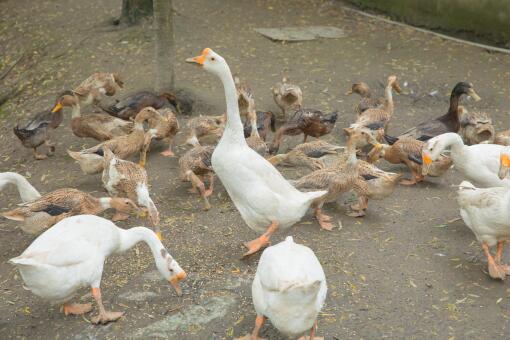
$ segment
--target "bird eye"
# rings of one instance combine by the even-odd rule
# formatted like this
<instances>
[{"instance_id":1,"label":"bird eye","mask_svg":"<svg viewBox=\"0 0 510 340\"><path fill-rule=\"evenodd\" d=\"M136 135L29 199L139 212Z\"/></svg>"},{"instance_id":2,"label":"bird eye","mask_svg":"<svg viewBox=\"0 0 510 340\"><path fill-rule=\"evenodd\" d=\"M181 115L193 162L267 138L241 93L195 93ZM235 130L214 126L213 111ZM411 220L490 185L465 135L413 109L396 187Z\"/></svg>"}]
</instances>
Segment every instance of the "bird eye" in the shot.
<instances>
[{"instance_id":1,"label":"bird eye","mask_svg":"<svg viewBox=\"0 0 510 340\"><path fill-rule=\"evenodd\" d=\"M174 271L171 267L169 270L172 274Z\"/></svg>"},{"instance_id":2,"label":"bird eye","mask_svg":"<svg viewBox=\"0 0 510 340\"><path fill-rule=\"evenodd\" d=\"M211 57L211 61L215 61L215 57Z\"/></svg>"}]
</instances>

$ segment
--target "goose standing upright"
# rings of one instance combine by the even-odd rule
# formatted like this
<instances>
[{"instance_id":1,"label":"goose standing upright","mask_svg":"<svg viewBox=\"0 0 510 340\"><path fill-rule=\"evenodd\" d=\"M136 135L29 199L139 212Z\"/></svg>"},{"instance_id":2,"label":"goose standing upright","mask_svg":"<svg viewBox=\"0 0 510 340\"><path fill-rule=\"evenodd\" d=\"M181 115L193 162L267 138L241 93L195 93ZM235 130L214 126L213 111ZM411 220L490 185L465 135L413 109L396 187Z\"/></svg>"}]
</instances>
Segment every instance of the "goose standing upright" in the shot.
<instances>
[{"instance_id":1,"label":"goose standing upright","mask_svg":"<svg viewBox=\"0 0 510 340\"><path fill-rule=\"evenodd\" d=\"M42 234L19 256L8 260L19 269L26 288L36 295L54 303L63 303L64 313L77 315L89 312L92 308L90 304L76 304L68 303L80 288L88 286L92 288L92 295L99 308L99 314L90 320L94 323L105 323L118 320L123 314L122 312L107 312L103 306L100 287L104 264L108 256L126 251L141 241L145 242L150 248L160 274L173 285L178 295L182 294L178 282L186 278L186 274L175 260L170 255L158 238L150 229L143 227L136 227L126 230L119 228L111 222L103 218L91 215L79 215L64 219Z\"/></svg>"},{"instance_id":2,"label":"goose standing upright","mask_svg":"<svg viewBox=\"0 0 510 340\"><path fill-rule=\"evenodd\" d=\"M23 203L34 200L41 197L41 195L28 181L25 177L17 173L11 172L4 172L0 174L0 191L9 184L13 184L16 185L18 192Z\"/></svg>"},{"instance_id":3,"label":"goose standing upright","mask_svg":"<svg viewBox=\"0 0 510 340\"><path fill-rule=\"evenodd\" d=\"M224 132L212 156L212 166L244 220L251 229L263 233L260 237L244 244L248 249L245 256L255 253L262 247L268 244L270 236L279 228L288 228L300 220L314 201L328 192L322 191L303 193L294 188L280 173L274 166L248 146L245 139L237 101L237 94L234 81L225 59L207 47L201 55L193 58L187 58L187 62L195 63L219 77L224 87L227 109L227 120Z\"/></svg>"}]
</instances>

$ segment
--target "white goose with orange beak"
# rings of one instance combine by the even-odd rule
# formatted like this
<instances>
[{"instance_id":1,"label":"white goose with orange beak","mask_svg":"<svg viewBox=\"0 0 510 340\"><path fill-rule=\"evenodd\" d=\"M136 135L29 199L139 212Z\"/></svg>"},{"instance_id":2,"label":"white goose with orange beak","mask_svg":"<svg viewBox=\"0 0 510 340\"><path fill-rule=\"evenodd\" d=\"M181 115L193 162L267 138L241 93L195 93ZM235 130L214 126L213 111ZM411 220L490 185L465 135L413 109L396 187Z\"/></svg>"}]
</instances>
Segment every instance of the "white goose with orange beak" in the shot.
<instances>
[{"instance_id":1,"label":"white goose with orange beak","mask_svg":"<svg viewBox=\"0 0 510 340\"><path fill-rule=\"evenodd\" d=\"M248 146L244 138L243 126L239 112L235 83L228 65L223 57L206 47L200 56L189 58L185 61L201 66L207 71L219 77L224 87L227 110L227 120L224 132L212 156L212 166L244 220L251 229L263 233L260 237L244 244L248 249L244 256L253 254L269 243L269 238L279 228L288 228L300 220L314 201L327 193L326 191L309 192L305 193L297 190L284 178L274 166Z\"/></svg>"},{"instance_id":2,"label":"white goose with orange beak","mask_svg":"<svg viewBox=\"0 0 510 340\"><path fill-rule=\"evenodd\" d=\"M510 178L499 178L500 168L500 157L505 148L504 146L492 144L479 144L467 146L463 142L461 137L456 133L447 133L434 137L427 141L422 151L423 165L422 169L423 175L427 175L428 170L433 161L437 160L441 153L450 148L450 153L454 166L467 180L472 181L482 187L510 187ZM510 167L510 157L505 161Z\"/></svg>"},{"instance_id":3,"label":"white goose with orange beak","mask_svg":"<svg viewBox=\"0 0 510 340\"><path fill-rule=\"evenodd\" d=\"M126 251L140 242L145 242L150 248L158 270L163 278L167 280L175 289L178 295L182 294L179 282L186 278L186 274L176 261L168 252L153 231L144 227L136 227L126 230L119 228L109 220L93 215L79 215L64 219L40 235L20 256L10 259L9 262L18 268L26 288L36 295L53 303L62 303L64 314L80 315L89 312L93 307L89 304L82 304L70 303L71 299L80 288L91 287L92 295L98 306L98 315L90 319L94 323L105 323L118 320L124 313L106 311L103 305L100 287L104 264L108 256Z\"/></svg>"}]
</instances>

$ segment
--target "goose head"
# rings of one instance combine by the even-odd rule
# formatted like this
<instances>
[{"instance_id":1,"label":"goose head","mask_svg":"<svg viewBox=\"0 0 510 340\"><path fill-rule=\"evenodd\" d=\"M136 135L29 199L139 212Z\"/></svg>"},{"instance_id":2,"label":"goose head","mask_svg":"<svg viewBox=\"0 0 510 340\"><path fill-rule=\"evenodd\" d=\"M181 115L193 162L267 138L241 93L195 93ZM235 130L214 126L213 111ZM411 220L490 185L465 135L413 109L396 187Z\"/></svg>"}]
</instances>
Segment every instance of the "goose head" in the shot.
<instances>
[{"instance_id":1,"label":"goose head","mask_svg":"<svg viewBox=\"0 0 510 340\"><path fill-rule=\"evenodd\" d=\"M423 146L422 153L422 159L423 163L422 168L422 174L427 175L430 167L434 161L436 161L444 150L448 147L448 138L446 138L450 133L445 134L434 137L427 141L427 143Z\"/></svg>"},{"instance_id":2,"label":"goose head","mask_svg":"<svg viewBox=\"0 0 510 340\"><path fill-rule=\"evenodd\" d=\"M500 157L500 167L498 172L498 176L501 180L505 179L510 169L510 148L506 148L501 152Z\"/></svg>"},{"instance_id":3,"label":"goose head","mask_svg":"<svg viewBox=\"0 0 510 340\"><path fill-rule=\"evenodd\" d=\"M155 254L155 260L156 266L161 275L172 285L176 292L178 296L182 296L182 290L179 283L186 278L187 274L185 272L180 266L176 260L171 256L165 248L161 248L159 256Z\"/></svg>"},{"instance_id":4,"label":"goose head","mask_svg":"<svg viewBox=\"0 0 510 340\"><path fill-rule=\"evenodd\" d=\"M228 69L227 63L225 62L224 58L219 55L209 48L205 48L202 52L202 54L198 56L186 59L186 62L191 63L198 64L196 65L203 67L207 71L216 75L219 76L223 75Z\"/></svg>"}]
</instances>

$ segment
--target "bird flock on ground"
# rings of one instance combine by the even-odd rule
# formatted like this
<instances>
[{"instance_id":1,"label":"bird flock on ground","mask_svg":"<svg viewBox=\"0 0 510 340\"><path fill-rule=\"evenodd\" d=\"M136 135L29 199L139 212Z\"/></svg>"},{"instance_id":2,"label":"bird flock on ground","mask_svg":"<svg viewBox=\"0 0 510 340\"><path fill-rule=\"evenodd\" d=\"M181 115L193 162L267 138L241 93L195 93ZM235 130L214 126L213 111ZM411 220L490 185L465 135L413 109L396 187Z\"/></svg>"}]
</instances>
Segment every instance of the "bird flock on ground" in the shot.
<instances>
[{"instance_id":1,"label":"bird flock on ground","mask_svg":"<svg viewBox=\"0 0 510 340\"><path fill-rule=\"evenodd\" d=\"M503 280L510 272L510 266L502 264L503 247L510 237L510 181L507 177L510 166L510 130L496 133L488 115L483 112L471 112L459 104L462 95L480 101L471 83L459 82L452 89L449 106L445 114L425 121L395 137L388 135L387 130L395 109L393 92L403 93L396 75L388 76L383 98L375 98L366 83L355 83L346 94L360 94L355 121L343 129L347 141L344 147L318 139L334 129L339 113L304 108L301 88L286 77L272 88L272 95L281 112L257 111L250 87L233 76L225 59L207 47L199 56L185 60L217 76L223 84L227 111L219 116L199 116L189 119L186 125L186 142L191 148L179 157L179 177L191 184L190 192L201 196L204 211L211 208L210 200L216 175L246 224L261 236L244 243L246 257L264 248L252 286L252 297L257 316L253 332L242 339L257 339L266 318L282 333L296 338L307 332L313 340L317 329L317 316L326 301L326 277L319 261L311 249L295 243L290 235L282 242L269 247L274 232L294 226L311 208L321 229L333 230L332 218L324 212L324 203L335 201L343 194L353 190L358 200L348 208L347 215L361 217L370 212L368 201L382 199L392 194L396 185L415 185L429 176L440 177L454 165L464 180L458 186L458 202L462 219L475 235L487 257L489 276ZM101 100L106 96L113 96L124 86L119 76L111 73L95 73L74 89L61 92L51 109L37 114L25 125L15 127L14 132L25 147L32 149L36 160L46 159L56 150L49 138L52 130L61 124L65 107L71 110L71 129L74 135L96 139L100 144L84 150L66 150L85 174L101 174L102 184L110 196L98 198L74 188L62 188L42 195L22 176L13 172L0 173L0 189L11 183L16 185L22 202L17 208L1 213L4 218L20 222L22 231L39 235L22 254L9 260L19 269L26 288L36 295L55 303L63 304L63 313L78 315L91 311L91 304L71 303L72 296L82 287L90 287L99 310L92 323L105 323L118 320L124 313L106 311L102 302L100 283L105 260L111 254L125 251L141 241L148 243L160 274L181 294L180 282L186 278L186 273L161 243L160 214L151 197L148 175L145 169L146 157L154 140L165 142L164 157L174 157L173 142L181 127L176 117L192 110L188 99L169 92L158 94L143 90L106 107ZM108 209L115 210L112 221L127 220L132 213L144 217L151 227L119 228L109 220L96 216ZM410 178L403 179L401 174L382 171L375 165L380 159L407 166ZM310 172L297 180L285 179L277 168L284 165L307 168ZM279 151L285 137L303 135L303 142L284 153ZM104 112L82 114L82 109L90 105ZM38 153L39 146L48 146L48 154ZM138 152L139 163L128 160ZM496 254L492 256L490 248L496 246ZM276 130L276 120L284 121ZM206 138L214 141L208 144L201 142ZM270 131L274 132L272 141L268 141Z\"/></svg>"}]
</instances>

